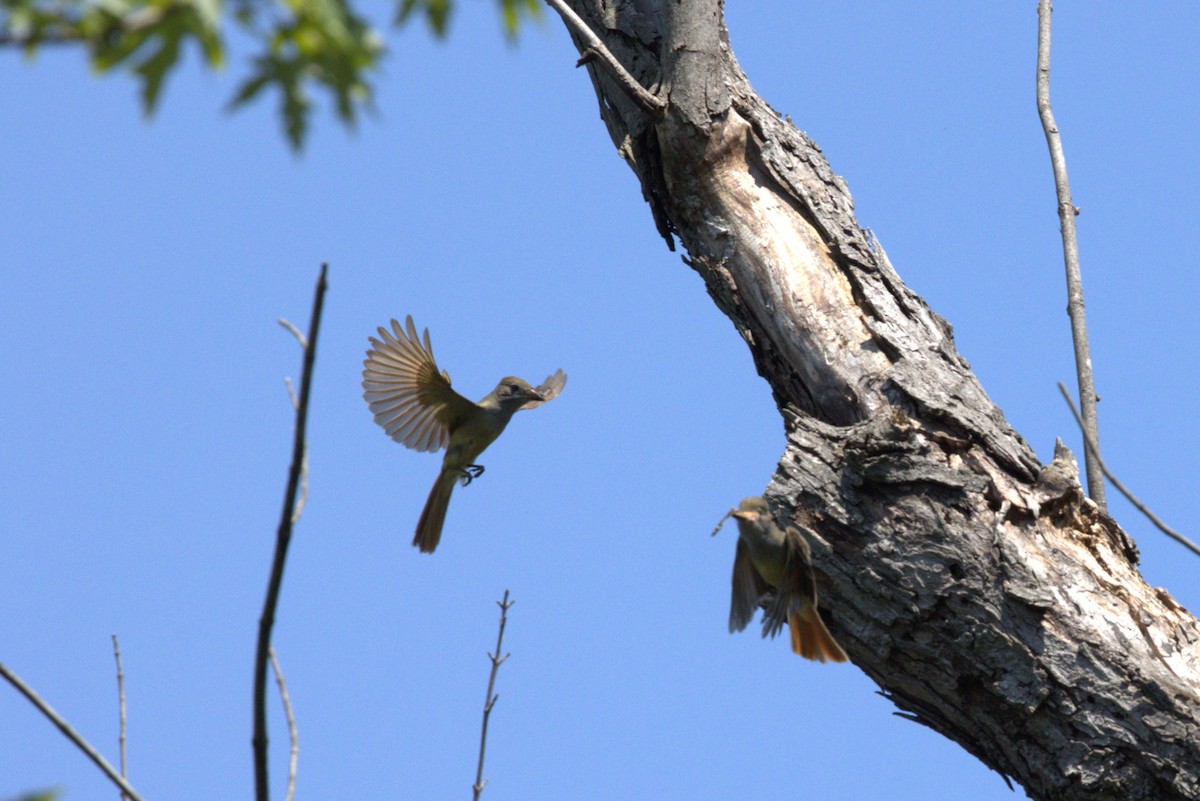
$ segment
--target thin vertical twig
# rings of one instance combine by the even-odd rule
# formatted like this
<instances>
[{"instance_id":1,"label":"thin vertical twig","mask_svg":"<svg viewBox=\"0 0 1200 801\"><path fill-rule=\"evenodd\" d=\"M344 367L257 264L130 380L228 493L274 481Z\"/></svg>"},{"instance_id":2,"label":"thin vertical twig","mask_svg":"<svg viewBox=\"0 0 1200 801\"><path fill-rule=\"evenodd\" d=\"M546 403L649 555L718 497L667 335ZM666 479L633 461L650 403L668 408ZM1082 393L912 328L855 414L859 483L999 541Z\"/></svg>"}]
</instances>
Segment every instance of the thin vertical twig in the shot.
<instances>
[{"instance_id":1,"label":"thin vertical twig","mask_svg":"<svg viewBox=\"0 0 1200 801\"><path fill-rule=\"evenodd\" d=\"M1083 421L1064 384L1059 382L1058 387L1073 415L1083 434L1085 445L1089 452L1093 454L1103 474L1133 506L1143 513L1157 528L1196 554L1200 556L1200 546L1167 525L1151 510L1146 506L1111 472L1103 461L1097 448L1088 436L1083 427Z\"/></svg>"},{"instance_id":2,"label":"thin vertical twig","mask_svg":"<svg viewBox=\"0 0 1200 801\"><path fill-rule=\"evenodd\" d=\"M141 797L123 777L117 773L113 766L31 688L0 662L0 675L19 691L107 776L115 785L133 801L142 801Z\"/></svg>"},{"instance_id":3,"label":"thin vertical twig","mask_svg":"<svg viewBox=\"0 0 1200 801\"><path fill-rule=\"evenodd\" d=\"M288 727L290 747L286 790L284 801L294 801L299 749L298 738L298 731L285 680L273 646L270 646L268 653L270 662L278 687Z\"/></svg>"},{"instance_id":4,"label":"thin vertical twig","mask_svg":"<svg viewBox=\"0 0 1200 801\"><path fill-rule=\"evenodd\" d=\"M295 505L292 517L293 526L299 521L308 497L308 482L309 474L307 449L305 449L302 462L299 495ZM299 403L290 377L285 377L284 381L293 409L298 411ZM279 322L293 333L301 344L302 348L307 347L306 339L291 323L281 318Z\"/></svg>"},{"instance_id":5,"label":"thin vertical twig","mask_svg":"<svg viewBox=\"0 0 1200 801\"><path fill-rule=\"evenodd\" d=\"M483 711L479 754L475 782L473 786L473 801L478 801L487 782L483 777L483 773L489 718L492 709L498 699L498 694L493 694L495 682L499 667L511 654L500 655L508 610L516 601L509 601L509 590L506 589L502 600L497 602L501 610L496 648L494 652L488 654L492 664Z\"/></svg>"},{"instance_id":6,"label":"thin vertical twig","mask_svg":"<svg viewBox=\"0 0 1200 801\"><path fill-rule=\"evenodd\" d=\"M126 731L127 716L123 668L117 634L113 634L112 639L114 655L116 666L116 676L118 692L119 710L119 749L120 775L127 780ZM128 801L129 797L122 789L121 797L124 801Z\"/></svg>"},{"instance_id":7,"label":"thin vertical twig","mask_svg":"<svg viewBox=\"0 0 1200 801\"><path fill-rule=\"evenodd\" d=\"M1050 61L1052 0L1038 0L1038 46L1036 92L1037 107L1049 148L1056 190L1064 255L1068 300L1067 309L1071 325L1084 437L1099 447L1097 403L1089 344L1075 221L1078 210L1072 202L1063 147L1050 102ZM1103 472L1089 447L1085 452L1085 469L1089 496L1101 509L1106 511Z\"/></svg>"},{"instance_id":8,"label":"thin vertical twig","mask_svg":"<svg viewBox=\"0 0 1200 801\"><path fill-rule=\"evenodd\" d=\"M296 395L292 381L290 377L285 377L284 380L286 390L287 390L290 402L294 410L298 410L299 401ZM292 324L288 323L289 327Z\"/></svg>"},{"instance_id":9,"label":"thin vertical twig","mask_svg":"<svg viewBox=\"0 0 1200 801\"><path fill-rule=\"evenodd\" d=\"M305 341L303 365L294 432L293 450L270 576L259 623L254 672L254 723L253 746L256 801L269 801L269 786L266 720L266 694L268 655L287 553L292 533L297 496L300 487L306 451L306 423L319 328L326 287L327 264L322 264L316 285L308 335Z\"/></svg>"}]
</instances>

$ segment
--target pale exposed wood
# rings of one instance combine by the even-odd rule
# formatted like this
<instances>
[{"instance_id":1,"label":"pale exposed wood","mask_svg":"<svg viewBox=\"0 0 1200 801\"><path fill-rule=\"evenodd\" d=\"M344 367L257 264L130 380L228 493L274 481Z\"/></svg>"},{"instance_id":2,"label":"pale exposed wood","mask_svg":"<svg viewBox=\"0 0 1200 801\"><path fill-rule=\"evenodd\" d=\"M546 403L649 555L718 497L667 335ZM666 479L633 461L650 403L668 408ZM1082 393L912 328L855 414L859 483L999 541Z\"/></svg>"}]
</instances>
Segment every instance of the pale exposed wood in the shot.
<instances>
[{"instance_id":1,"label":"pale exposed wood","mask_svg":"<svg viewBox=\"0 0 1200 801\"><path fill-rule=\"evenodd\" d=\"M953 739L992 768L1016 780L1036 799L1200 799L1200 625L1163 590L1149 587L1136 570L1137 550L1120 528L1080 491L1074 459L1064 447L1046 467L1008 424L955 349L950 326L902 283L879 244L857 225L848 189L810 140L755 93L732 55L718 0L572 0L571 5L639 85L670 101L663 115L647 115L608 71L587 65L612 142L636 173L660 234L673 246L677 238L718 306L732 319L773 390L787 429L787 446L766 497L818 536L812 547L831 630L856 662L908 716Z\"/></svg>"}]
</instances>

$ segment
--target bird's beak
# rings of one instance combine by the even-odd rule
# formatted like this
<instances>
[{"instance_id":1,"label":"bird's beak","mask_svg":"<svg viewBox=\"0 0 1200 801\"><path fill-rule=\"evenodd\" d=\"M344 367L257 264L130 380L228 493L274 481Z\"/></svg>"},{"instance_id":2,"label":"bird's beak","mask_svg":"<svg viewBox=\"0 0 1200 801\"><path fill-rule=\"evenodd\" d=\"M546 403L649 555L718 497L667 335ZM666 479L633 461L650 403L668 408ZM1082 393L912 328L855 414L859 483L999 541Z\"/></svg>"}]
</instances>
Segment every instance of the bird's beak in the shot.
<instances>
[{"instance_id":1,"label":"bird's beak","mask_svg":"<svg viewBox=\"0 0 1200 801\"><path fill-rule=\"evenodd\" d=\"M739 510L731 510L730 515L739 519L751 522L758 520L760 513L755 511Z\"/></svg>"},{"instance_id":2,"label":"bird's beak","mask_svg":"<svg viewBox=\"0 0 1200 801\"><path fill-rule=\"evenodd\" d=\"M531 388L526 392L527 399L535 401L545 401L545 397L535 389Z\"/></svg>"}]
</instances>

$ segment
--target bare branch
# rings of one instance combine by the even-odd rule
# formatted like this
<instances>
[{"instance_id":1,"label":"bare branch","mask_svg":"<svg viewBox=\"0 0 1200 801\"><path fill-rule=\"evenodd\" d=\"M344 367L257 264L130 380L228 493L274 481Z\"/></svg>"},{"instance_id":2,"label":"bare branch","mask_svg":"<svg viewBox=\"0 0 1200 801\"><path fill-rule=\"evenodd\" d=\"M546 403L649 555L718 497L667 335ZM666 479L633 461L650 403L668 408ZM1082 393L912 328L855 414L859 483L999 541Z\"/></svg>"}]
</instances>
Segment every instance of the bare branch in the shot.
<instances>
[{"instance_id":1,"label":"bare branch","mask_svg":"<svg viewBox=\"0 0 1200 801\"><path fill-rule=\"evenodd\" d=\"M302 458L299 495L293 511L292 520L293 525L298 523L307 500L308 494L309 466L307 449L306 448Z\"/></svg>"},{"instance_id":2,"label":"bare branch","mask_svg":"<svg viewBox=\"0 0 1200 801\"><path fill-rule=\"evenodd\" d=\"M256 800L269 801L269 788L266 719L266 674L271 636L295 514L297 494L301 483L306 451L306 424L318 332L326 287L327 264L322 264L315 290L308 337L305 343L299 402L296 417L292 458L281 516L277 531L276 546L264 604L260 619L256 650L254 682L254 727L253 744Z\"/></svg>"},{"instance_id":3,"label":"bare branch","mask_svg":"<svg viewBox=\"0 0 1200 801\"><path fill-rule=\"evenodd\" d=\"M1038 0L1038 47L1036 92L1037 106L1049 148L1057 196L1066 275L1068 302L1067 309L1071 324L1084 436L1099 447L1097 404L1088 337L1077 239L1074 218L1079 212L1072 200L1060 133L1055 121L1050 100L1050 56L1052 0ZM1085 469L1089 496L1102 510L1106 510L1103 474L1090 448L1085 454Z\"/></svg>"},{"instance_id":4,"label":"bare branch","mask_svg":"<svg viewBox=\"0 0 1200 801\"><path fill-rule=\"evenodd\" d=\"M628 96L640 107L652 116L660 116L666 109L666 102L643 87L621 64L596 35L582 18L562 0L546 0L547 4L557 12L567 26L584 44L577 67L594 60L599 61Z\"/></svg>"},{"instance_id":5,"label":"bare branch","mask_svg":"<svg viewBox=\"0 0 1200 801\"><path fill-rule=\"evenodd\" d=\"M299 747L298 742L298 730L287 690L286 683L273 646L267 651L270 662L278 687L288 726L290 747L285 801L293 801L295 794L295 787L298 764Z\"/></svg>"},{"instance_id":6,"label":"bare branch","mask_svg":"<svg viewBox=\"0 0 1200 801\"><path fill-rule=\"evenodd\" d=\"M495 652L488 654L492 663L483 712L481 731L481 736L476 778L473 788L473 801L478 801L488 781L482 778L485 755L488 725L491 710L498 699L498 695L493 694L496 676L500 666L510 655L499 656L501 650L503 637L507 619L507 611L516 601L509 601L509 590L506 589L502 600L497 603L501 610L497 643Z\"/></svg>"},{"instance_id":7,"label":"bare branch","mask_svg":"<svg viewBox=\"0 0 1200 801\"><path fill-rule=\"evenodd\" d=\"M307 449L305 449L302 460L302 467L300 481L300 492L292 516L292 524L296 524L299 520L308 497L308 458ZM307 348L307 341L303 334L289 321L279 317L278 322L293 334L302 348ZM291 378L286 376L284 380L293 409L299 411L299 400L296 395Z\"/></svg>"},{"instance_id":8,"label":"bare branch","mask_svg":"<svg viewBox=\"0 0 1200 801\"><path fill-rule=\"evenodd\" d=\"M124 677L118 638L116 634L112 634L112 639L116 670L119 706L119 749L120 773L123 778L128 779L126 751L126 701L124 689ZM122 790L121 796L124 801L129 801L129 795Z\"/></svg>"},{"instance_id":9,"label":"bare branch","mask_svg":"<svg viewBox=\"0 0 1200 801\"><path fill-rule=\"evenodd\" d=\"M277 321L280 325L289 331L297 340L301 348L306 350L307 346L307 340L302 332L299 331L294 324L284 318L278 318Z\"/></svg>"},{"instance_id":10,"label":"bare branch","mask_svg":"<svg viewBox=\"0 0 1200 801\"><path fill-rule=\"evenodd\" d=\"M0 662L0 674L32 703L36 707L119 788L125 794L133 801L142 801L141 797L101 754L97 751L80 735L52 708L34 691L4 665Z\"/></svg>"},{"instance_id":11,"label":"bare branch","mask_svg":"<svg viewBox=\"0 0 1200 801\"><path fill-rule=\"evenodd\" d=\"M292 516L293 525L299 521L308 496L308 485L309 473L307 448L306 447L302 460L299 495ZM284 380L293 409L299 411L299 400L296 396L292 382L288 376ZM292 325L282 320L280 322L291 329L301 343L305 341L303 335L296 331Z\"/></svg>"},{"instance_id":12,"label":"bare branch","mask_svg":"<svg viewBox=\"0 0 1200 801\"><path fill-rule=\"evenodd\" d=\"M1167 525L1135 496L1128 489L1107 467L1103 461L1096 446L1092 441L1083 425L1083 421L1065 386L1059 381L1058 387L1082 432L1087 452L1092 454L1102 473L1125 498L1140 511L1158 528L1164 533L1189 549L1196 554L1200 556L1200 546Z\"/></svg>"},{"instance_id":13,"label":"bare branch","mask_svg":"<svg viewBox=\"0 0 1200 801\"><path fill-rule=\"evenodd\" d=\"M290 377L285 377L284 381L293 410L298 410L299 405L299 401L296 395L293 384Z\"/></svg>"}]
</instances>

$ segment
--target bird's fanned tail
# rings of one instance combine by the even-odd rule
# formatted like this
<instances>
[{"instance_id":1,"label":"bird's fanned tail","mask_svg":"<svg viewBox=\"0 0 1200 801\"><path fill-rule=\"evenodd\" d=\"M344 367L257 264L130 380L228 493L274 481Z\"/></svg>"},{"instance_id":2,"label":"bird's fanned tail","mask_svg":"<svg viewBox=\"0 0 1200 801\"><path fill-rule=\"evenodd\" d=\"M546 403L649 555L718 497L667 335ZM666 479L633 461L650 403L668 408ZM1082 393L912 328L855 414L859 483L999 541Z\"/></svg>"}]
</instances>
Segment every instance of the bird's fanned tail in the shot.
<instances>
[{"instance_id":1,"label":"bird's fanned tail","mask_svg":"<svg viewBox=\"0 0 1200 801\"><path fill-rule=\"evenodd\" d=\"M791 642L793 652L807 659L822 662L846 662L848 658L846 654L827 629L815 606L807 603L793 609L788 619Z\"/></svg>"}]
</instances>

